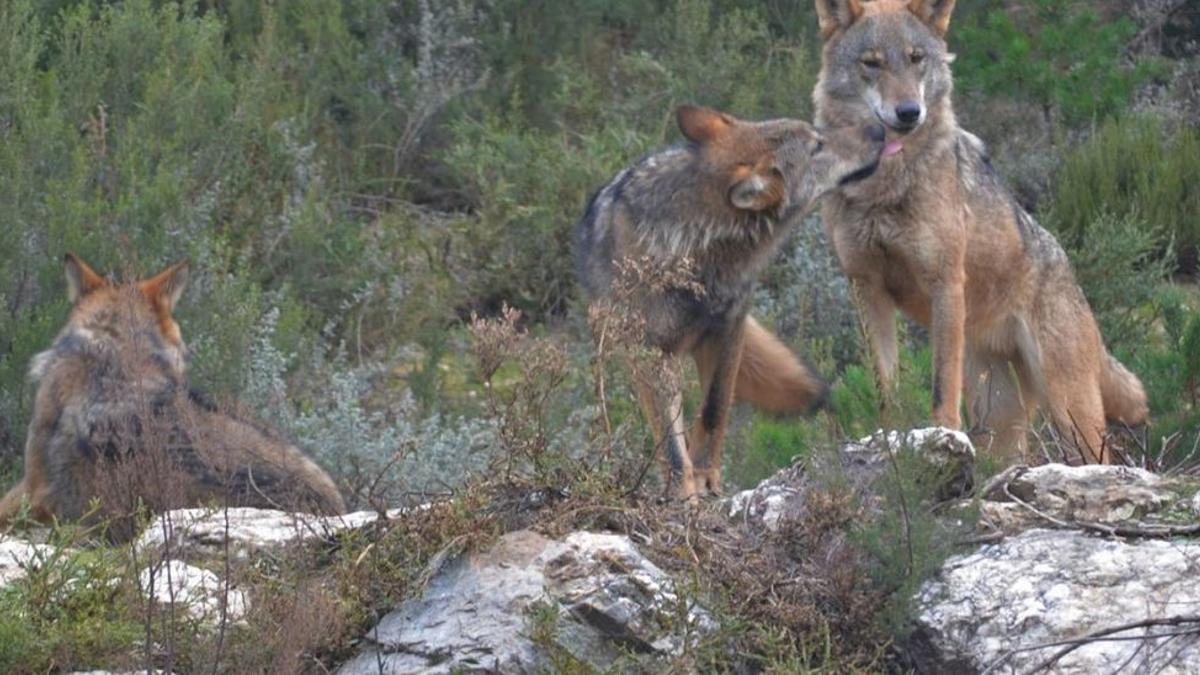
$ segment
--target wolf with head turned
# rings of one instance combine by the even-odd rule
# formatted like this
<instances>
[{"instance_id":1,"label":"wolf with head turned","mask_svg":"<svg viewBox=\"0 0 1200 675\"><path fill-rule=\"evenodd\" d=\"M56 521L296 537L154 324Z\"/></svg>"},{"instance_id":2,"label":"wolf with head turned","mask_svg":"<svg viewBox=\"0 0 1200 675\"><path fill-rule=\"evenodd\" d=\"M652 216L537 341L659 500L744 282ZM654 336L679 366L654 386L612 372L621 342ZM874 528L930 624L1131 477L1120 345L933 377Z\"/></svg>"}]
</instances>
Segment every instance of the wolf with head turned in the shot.
<instances>
[{"instance_id":1,"label":"wolf with head turned","mask_svg":"<svg viewBox=\"0 0 1200 675\"><path fill-rule=\"evenodd\" d=\"M730 406L735 396L767 410L783 413L809 412L823 404L826 384L775 337L748 315L749 301L760 274L796 222L811 210L817 199L840 184L862 179L875 169L882 146L883 128L877 123L836 130L819 130L799 120L745 121L714 110L686 105L677 111L678 125L688 142L650 155L616 176L593 197L577 229L578 270L582 285L593 302L611 295L623 262L642 261L665 270L686 259L694 283L636 288L631 311L644 320L646 343L671 357L690 353L698 366L704 394L699 417L689 436L682 419L683 392L677 382L664 387L633 374L639 402L653 433L668 484L677 475L680 496L690 499L703 490L719 492L722 449Z\"/></svg>"},{"instance_id":2,"label":"wolf with head turned","mask_svg":"<svg viewBox=\"0 0 1200 675\"><path fill-rule=\"evenodd\" d=\"M1106 420L1137 426L1148 418L1147 400L1140 380L1107 353L1095 320L1059 243L1016 203L994 170L982 141L957 125L951 100L953 85L946 39L955 0L815 0L823 48L820 78L814 93L817 123L831 127L882 121L888 132L880 167L871 178L839 190L822 202L822 217L844 271L855 284L881 385L890 388L898 358L895 313L897 308L929 329L933 352L933 420L939 424L958 429L964 389L974 434L1010 460L1025 454L1029 419L1040 408L1086 461L1112 461L1105 435Z\"/></svg>"},{"instance_id":3,"label":"wolf with head turned","mask_svg":"<svg viewBox=\"0 0 1200 675\"><path fill-rule=\"evenodd\" d=\"M186 348L172 312L186 285L188 264L176 263L151 278L129 283L113 283L71 253L64 262L72 308L66 323L52 345L33 359L29 377L38 384L25 450L24 477L0 502L0 529L25 509L36 521L79 520L108 523L110 536L125 537L137 512L208 505L255 506L338 515L345 507L336 485L320 467L266 425L221 411L190 387L185 372Z\"/></svg>"}]
</instances>

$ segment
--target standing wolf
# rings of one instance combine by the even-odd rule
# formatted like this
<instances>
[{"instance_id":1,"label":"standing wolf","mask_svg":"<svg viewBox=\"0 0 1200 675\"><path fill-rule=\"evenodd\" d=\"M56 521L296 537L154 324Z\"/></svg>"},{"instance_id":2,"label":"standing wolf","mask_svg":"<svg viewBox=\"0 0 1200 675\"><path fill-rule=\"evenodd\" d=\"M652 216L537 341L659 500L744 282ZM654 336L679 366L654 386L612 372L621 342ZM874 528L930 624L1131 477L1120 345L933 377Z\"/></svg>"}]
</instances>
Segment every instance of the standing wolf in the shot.
<instances>
[{"instance_id":1,"label":"standing wolf","mask_svg":"<svg viewBox=\"0 0 1200 675\"><path fill-rule=\"evenodd\" d=\"M746 122L709 109L687 106L678 109L678 125L689 142L651 155L619 174L593 197L577 229L578 272L585 290L594 300L612 293L621 266L631 260L667 269L685 260L696 283L656 288L638 288L632 309L644 320L647 343L670 355L691 354L696 361L705 395L689 445L682 419L682 391L678 381L665 388L635 374L634 379L640 405L655 436L659 458L669 482L678 473L680 496L689 499L705 488L719 492L721 455L729 408L735 395L768 410L788 413L810 411L822 404L827 387L775 337L747 315L750 296L761 272L788 232L821 194L871 173L878 162L884 131L877 123L822 134L800 120Z\"/></svg>"},{"instance_id":2,"label":"standing wolf","mask_svg":"<svg viewBox=\"0 0 1200 675\"><path fill-rule=\"evenodd\" d=\"M39 384L25 451L25 472L21 481L0 502L0 527L8 524L26 501L35 520L115 518L122 528L141 504L155 511L218 502L239 506L285 508L331 514L344 512L343 501L330 477L300 451L263 426L219 412L188 387L184 370L185 345L171 313L187 282L187 262L172 266L152 278L129 284L113 284L70 253L65 260L69 296L74 304L67 323L50 348L34 357L29 376Z\"/></svg>"},{"instance_id":3,"label":"standing wolf","mask_svg":"<svg viewBox=\"0 0 1200 675\"><path fill-rule=\"evenodd\" d=\"M823 202L823 219L843 268L857 288L881 383L889 388L897 364L896 307L930 329L933 352L933 417L937 423L958 429L963 386L975 429L992 431L994 448L1014 459L1024 453L1029 418L1043 406L1064 440L1072 441L1086 460L1111 461L1103 440L1106 418L1135 426L1148 418L1147 400L1139 380L1106 352L1095 321L1059 243L1013 200L997 176L979 139L958 127L951 103L952 80L945 40L955 0L815 0L824 43L821 75L814 94L818 124L833 126L882 121L888 134L879 169L871 179L838 191Z\"/></svg>"}]
</instances>

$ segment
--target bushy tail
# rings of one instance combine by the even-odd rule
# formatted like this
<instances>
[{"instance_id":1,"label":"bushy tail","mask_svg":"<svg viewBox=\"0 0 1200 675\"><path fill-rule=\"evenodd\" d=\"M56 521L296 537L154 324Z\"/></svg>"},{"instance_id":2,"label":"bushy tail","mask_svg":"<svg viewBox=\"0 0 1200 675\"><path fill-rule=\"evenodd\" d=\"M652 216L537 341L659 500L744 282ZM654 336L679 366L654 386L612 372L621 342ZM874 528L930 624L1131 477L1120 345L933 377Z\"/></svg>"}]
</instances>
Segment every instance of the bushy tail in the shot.
<instances>
[{"instance_id":1,"label":"bushy tail","mask_svg":"<svg viewBox=\"0 0 1200 675\"><path fill-rule=\"evenodd\" d=\"M1107 363L1101 377L1101 391L1105 415L1107 419L1131 426L1135 426L1144 423L1148 417L1148 406L1146 393L1140 380L1111 355L1106 355Z\"/></svg>"},{"instance_id":2,"label":"bushy tail","mask_svg":"<svg viewBox=\"0 0 1200 675\"><path fill-rule=\"evenodd\" d=\"M760 325L751 317L747 316L745 323L745 339L738 373L735 393L737 398L748 401L760 408L773 412L784 413L809 413L825 405L829 386L775 336Z\"/></svg>"}]
</instances>

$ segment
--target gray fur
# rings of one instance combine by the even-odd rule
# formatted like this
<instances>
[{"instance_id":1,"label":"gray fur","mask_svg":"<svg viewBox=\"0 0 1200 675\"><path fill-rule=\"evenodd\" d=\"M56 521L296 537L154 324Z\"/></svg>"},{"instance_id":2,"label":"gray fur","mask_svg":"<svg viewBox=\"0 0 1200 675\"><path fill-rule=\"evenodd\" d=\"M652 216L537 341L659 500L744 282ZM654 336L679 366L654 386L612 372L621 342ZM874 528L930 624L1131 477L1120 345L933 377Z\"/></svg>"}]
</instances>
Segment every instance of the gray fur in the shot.
<instances>
[{"instance_id":1,"label":"gray fur","mask_svg":"<svg viewBox=\"0 0 1200 675\"><path fill-rule=\"evenodd\" d=\"M711 168L702 163L696 144L681 144L650 155L620 173L595 194L577 228L577 267L582 286L591 297L605 295L611 287L622 247L616 240L618 222L627 225L635 241L624 243L643 255L667 265L686 257L693 263L704 291L702 297L686 290L667 290L653 299L654 315L646 317L649 342L672 352L678 347L673 336L712 332L745 314L750 295L762 271L796 223L812 209L817 197L836 188L840 179L873 161L840 156L829 149L812 155L814 132L806 124L785 119L758 123L776 138L775 161L786 182L785 198L777 207L759 212L739 210L715 211L699 208L690 197L708 189Z\"/></svg>"}]
</instances>

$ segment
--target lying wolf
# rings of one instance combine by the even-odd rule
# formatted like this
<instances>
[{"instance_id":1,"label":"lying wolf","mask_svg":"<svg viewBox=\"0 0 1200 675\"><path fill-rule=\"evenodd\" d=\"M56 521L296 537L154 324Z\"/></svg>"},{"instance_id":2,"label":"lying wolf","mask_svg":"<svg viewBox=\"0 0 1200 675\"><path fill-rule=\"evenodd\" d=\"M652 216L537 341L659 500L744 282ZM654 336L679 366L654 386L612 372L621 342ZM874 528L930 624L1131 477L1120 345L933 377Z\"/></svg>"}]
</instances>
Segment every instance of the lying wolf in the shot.
<instances>
[{"instance_id":1,"label":"lying wolf","mask_svg":"<svg viewBox=\"0 0 1200 675\"><path fill-rule=\"evenodd\" d=\"M50 348L34 357L30 373L37 386L34 414L27 438L23 479L0 502L0 526L9 523L27 503L30 516L38 521L90 519L125 523L142 507L155 511L210 504L280 508L334 514L345 511L343 500L329 475L301 452L264 425L220 412L189 387L185 374L185 346L172 312L187 282L187 262L175 264L152 278L128 284L113 284L70 253L65 260L69 296L74 305L65 326Z\"/></svg>"}]
</instances>

